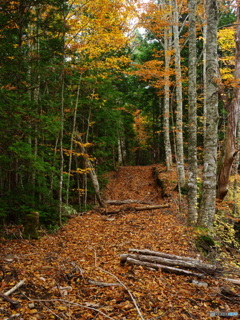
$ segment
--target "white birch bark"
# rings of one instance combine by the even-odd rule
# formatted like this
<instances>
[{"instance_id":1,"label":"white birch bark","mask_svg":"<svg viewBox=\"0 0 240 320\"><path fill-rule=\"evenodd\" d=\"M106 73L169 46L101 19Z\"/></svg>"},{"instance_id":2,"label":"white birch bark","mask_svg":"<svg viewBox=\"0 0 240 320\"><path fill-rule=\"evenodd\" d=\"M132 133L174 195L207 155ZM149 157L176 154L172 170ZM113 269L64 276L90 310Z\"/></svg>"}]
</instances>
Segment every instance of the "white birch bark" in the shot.
<instances>
[{"instance_id":1,"label":"white birch bark","mask_svg":"<svg viewBox=\"0 0 240 320\"><path fill-rule=\"evenodd\" d=\"M197 59L196 52L196 0L189 0L189 61L188 84L188 92L189 96L188 107L188 160L189 169L188 188L188 223L193 226L197 221L197 110L196 69L196 63Z\"/></svg>"},{"instance_id":2,"label":"white birch bark","mask_svg":"<svg viewBox=\"0 0 240 320\"><path fill-rule=\"evenodd\" d=\"M183 134L182 111L182 83L181 60L180 50L179 37L179 16L177 0L173 0L173 34L174 38L175 60L175 66L176 88L176 102L177 106L176 111L176 159L177 163L178 179L179 187L183 187L185 184L184 156L183 143Z\"/></svg>"},{"instance_id":3,"label":"white birch bark","mask_svg":"<svg viewBox=\"0 0 240 320\"><path fill-rule=\"evenodd\" d=\"M218 75L218 67L217 44L217 35L218 13L217 0L209 0L207 8L207 27L206 50L206 78L207 82L206 95L206 132L204 142L204 158L203 181L202 199L200 213L198 219L198 225L212 229L216 203L216 187L217 165L217 154L218 132L218 81L217 83Z\"/></svg>"}]
</instances>

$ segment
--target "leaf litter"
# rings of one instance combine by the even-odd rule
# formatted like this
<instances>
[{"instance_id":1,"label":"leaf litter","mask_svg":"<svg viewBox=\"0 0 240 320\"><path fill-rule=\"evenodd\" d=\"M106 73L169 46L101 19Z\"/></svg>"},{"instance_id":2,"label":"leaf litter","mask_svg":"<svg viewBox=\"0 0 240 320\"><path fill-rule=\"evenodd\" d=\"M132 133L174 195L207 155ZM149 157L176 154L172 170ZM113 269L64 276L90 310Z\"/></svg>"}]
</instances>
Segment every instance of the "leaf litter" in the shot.
<instances>
[{"instance_id":1,"label":"leaf litter","mask_svg":"<svg viewBox=\"0 0 240 320\"><path fill-rule=\"evenodd\" d=\"M120 265L119 255L127 252L129 248L146 249L196 258L199 253L196 249L193 230L186 226L186 199L182 198L181 213L179 207L179 197L176 191L177 176L175 170L167 172L159 165L161 178L163 180L166 196L162 198L160 189L153 177L154 166L140 166L136 167L122 167L109 175L109 180L104 196L106 200L124 200L131 199L154 204L170 204L169 208L139 211L134 210L135 203L128 204L119 214L106 216L101 214L97 208L82 215L74 216L55 234L46 234L39 240L27 240L19 238L14 240L2 239L0 246L1 253L0 257L1 261L0 275L2 280L0 293L4 293L25 278L25 283L11 295L11 299L16 300L20 303L20 307L15 309L4 299L0 301L0 318L32 320L41 319L80 319L84 320L97 319L131 320L138 319L152 320L159 319L212 319L209 312L240 312L239 299L228 297L221 293L221 287L228 288L240 291L237 287L222 280L207 276L203 280L207 285L199 286L194 283L197 279L193 276L176 275L137 266ZM120 206L111 205L112 209Z\"/></svg>"}]
</instances>

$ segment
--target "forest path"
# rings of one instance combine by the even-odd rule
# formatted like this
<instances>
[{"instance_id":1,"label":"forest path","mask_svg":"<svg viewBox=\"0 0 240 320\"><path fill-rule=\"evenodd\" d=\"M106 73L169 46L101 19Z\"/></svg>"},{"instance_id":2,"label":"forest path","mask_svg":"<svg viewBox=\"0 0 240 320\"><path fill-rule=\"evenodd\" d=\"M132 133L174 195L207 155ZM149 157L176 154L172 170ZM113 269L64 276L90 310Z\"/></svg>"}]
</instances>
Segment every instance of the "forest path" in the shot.
<instances>
[{"instance_id":1,"label":"forest path","mask_svg":"<svg viewBox=\"0 0 240 320\"><path fill-rule=\"evenodd\" d=\"M124 283L135 297L145 320L154 319L209 319L209 311L215 310L223 305L228 310L233 310L234 305L229 301L224 301L216 290L218 283L216 279L207 278L208 287L199 289L191 283L192 278L179 275L146 269L139 267L121 266L119 262L120 254L127 253L129 248L147 249L181 255L196 257L191 229L184 225L185 218L184 212L180 214L177 208L178 200L178 195L174 188L176 184L176 171L166 173L163 167L161 175L166 183L168 197L161 199L152 176L152 166L144 167L129 167L119 168L118 172L111 174L104 198L113 199L134 199L152 201L159 204L168 203L171 207L153 210L136 211L129 205L122 213L111 215L102 215L96 208L89 212L71 218L68 223L52 235L46 234L38 240L25 240L20 238L11 240L3 238L0 244L0 259L1 263L0 274L3 280L1 292L5 292L21 280L26 279L25 284L11 295L12 299L19 301L21 307L14 311L10 308L9 302L0 300L0 319L8 319L14 313L19 313L19 317L13 318L18 320L61 319L102 320L106 318L116 320L138 320L139 316L133 303L127 291L122 287L115 284L105 286L100 283L117 283L116 277ZM210 304L213 299L214 305Z\"/></svg>"},{"instance_id":2,"label":"forest path","mask_svg":"<svg viewBox=\"0 0 240 320\"><path fill-rule=\"evenodd\" d=\"M108 184L105 193L105 198L109 200L123 200L132 199L140 201L147 201L157 203L159 204L162 200L160 191L157 187L154 177L154 170L156 166L129 166L125 167L120 167L116 173L112 173Z\"/></svg>"}]
</instances>

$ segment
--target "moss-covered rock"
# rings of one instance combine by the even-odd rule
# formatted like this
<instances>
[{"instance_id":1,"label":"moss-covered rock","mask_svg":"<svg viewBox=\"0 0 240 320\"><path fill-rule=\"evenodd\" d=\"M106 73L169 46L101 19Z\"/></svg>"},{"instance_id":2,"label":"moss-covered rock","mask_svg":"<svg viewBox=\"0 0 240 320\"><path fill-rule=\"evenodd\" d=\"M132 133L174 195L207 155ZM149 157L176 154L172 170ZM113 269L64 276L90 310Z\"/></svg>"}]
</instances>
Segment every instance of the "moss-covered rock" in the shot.
<instances>
[{"instance_id":1,"label":"moss-covered rock","mask_svg":"<svg viewBox=\"0 0 240 320\"><path fill-rule=\"evenodd\" d=\"M202 234L201 236L200 234L196 240L196 244L197 248L201 250L207 254L209 254L215 247L215 242L211 236L207 234Z\"/></svg>"},{"instance_id":2,"label":"moss-covered rock","mask_svg":"<svg viewBox=\"0 0 240 320\"><path fill-rule=\"evenodd\" d=\"M72 215L76 215L77 213L77 212L73 207L69 205L63 204L62 207L62 216L65 217L70 217Z\"/></svg>"},{"instance_id":3,"label":"moss-covered rock","mask_svg":"<svg viewBox=\"0 0 240 320\"><path fill-rule=\"evenodd\" d=\"M38 231L39 225L39 213L37 212L33 212L31 213L26 215L25 219L24 220L24 228L23 237L29 239L39 239L39 235Z\"/></svg>"}]
</instances>

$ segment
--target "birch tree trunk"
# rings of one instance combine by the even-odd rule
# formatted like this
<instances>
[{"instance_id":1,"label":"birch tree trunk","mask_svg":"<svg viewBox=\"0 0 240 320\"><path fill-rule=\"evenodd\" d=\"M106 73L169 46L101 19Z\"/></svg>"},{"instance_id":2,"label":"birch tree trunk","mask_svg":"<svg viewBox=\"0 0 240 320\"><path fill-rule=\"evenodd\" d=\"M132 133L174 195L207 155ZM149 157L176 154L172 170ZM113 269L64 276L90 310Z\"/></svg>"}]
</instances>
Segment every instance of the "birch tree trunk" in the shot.
<instances>
[{"instance_id":1,"label":"birch tree trunk","mask_svg":"<svg viewBox=\"0 0 240 320\"><path fill-rule=\"evenodd\" d=\"M182 112L182 84L181 61L180 51L179 36L179 26L178 28L179 21L179 17L177 0L173 0L173 34L174 38L175 60L175 65L176 87L176 101L177 105L176 112L176 159L177 163L178 179L179 187L183 187L185 184L184 155L183 144L183 135Z\"/></svg>"},{"instance_id":2,"label":"birch tree trunk","mask_svg":"<svg viewBox=\"0 0 240 320\"><path fill-rule=\"evenodd\" d=\"M219 90L217 81L218 77L218 67L217 44L217 35L218 13L217 0L209 0L207 10L207 27L206 50L206 78L207 82L206 99L206 133L204 141L204 158L203 181L202 198L200 212L198 219L198 225L211 229L213 225L213 220L215 212L216 200L216 186L217 164L217 154L218 132L218 94Z\"/></svg>"},{"instance_id":3,"label":"birch tree trunk","mask_svg":"<svg viewBox=\"0 0 240 320\"><path fill-rule=\"evenodd\" d=\"M189 0L189 61L188 84L189 87L188 92L189 96L188 107L188 161L189 168L188 189L188 223L193 226L197 221L197 109L196 68L196 63L197 59L196 54L196 0Z\"/></svg>"},{"instance_id":4,"label":"birch tree trunk","mask_svg":"<svg viewBox=\"0 0 240 320\"><path fill-rule=\"evenodd\" d=\"M237 23L235 41L236 45L235 64L235 72L234 76L235 80L235 85L233 89L233 97L230 103L226 100L225 106L228 112L227 127L223 154L218 175L217 194L217 199L223 200L226 195L228 191L229 178L230 176L234 159L237 153L236 146L236 138L239 115L240 91L240 24L240 0L237 0Z\"/></svg>"},{"instance_id":5,"label":"birch tree trunk","mask_svg":"<svg viewBox=\"0 0 240 320\"><path fill-rule=\"evenodd\" d=\"M165 63L164 84L164 116L163 120L164 126L164 136L165 158L167 170L168 171L169 171L172 165L172 155L170 137L169 127L170 105L170 72L169 74L170 67L172 40L172 27L168 26L166 26L164 30L164 41Z\"/></svg>"}]
</instances>

